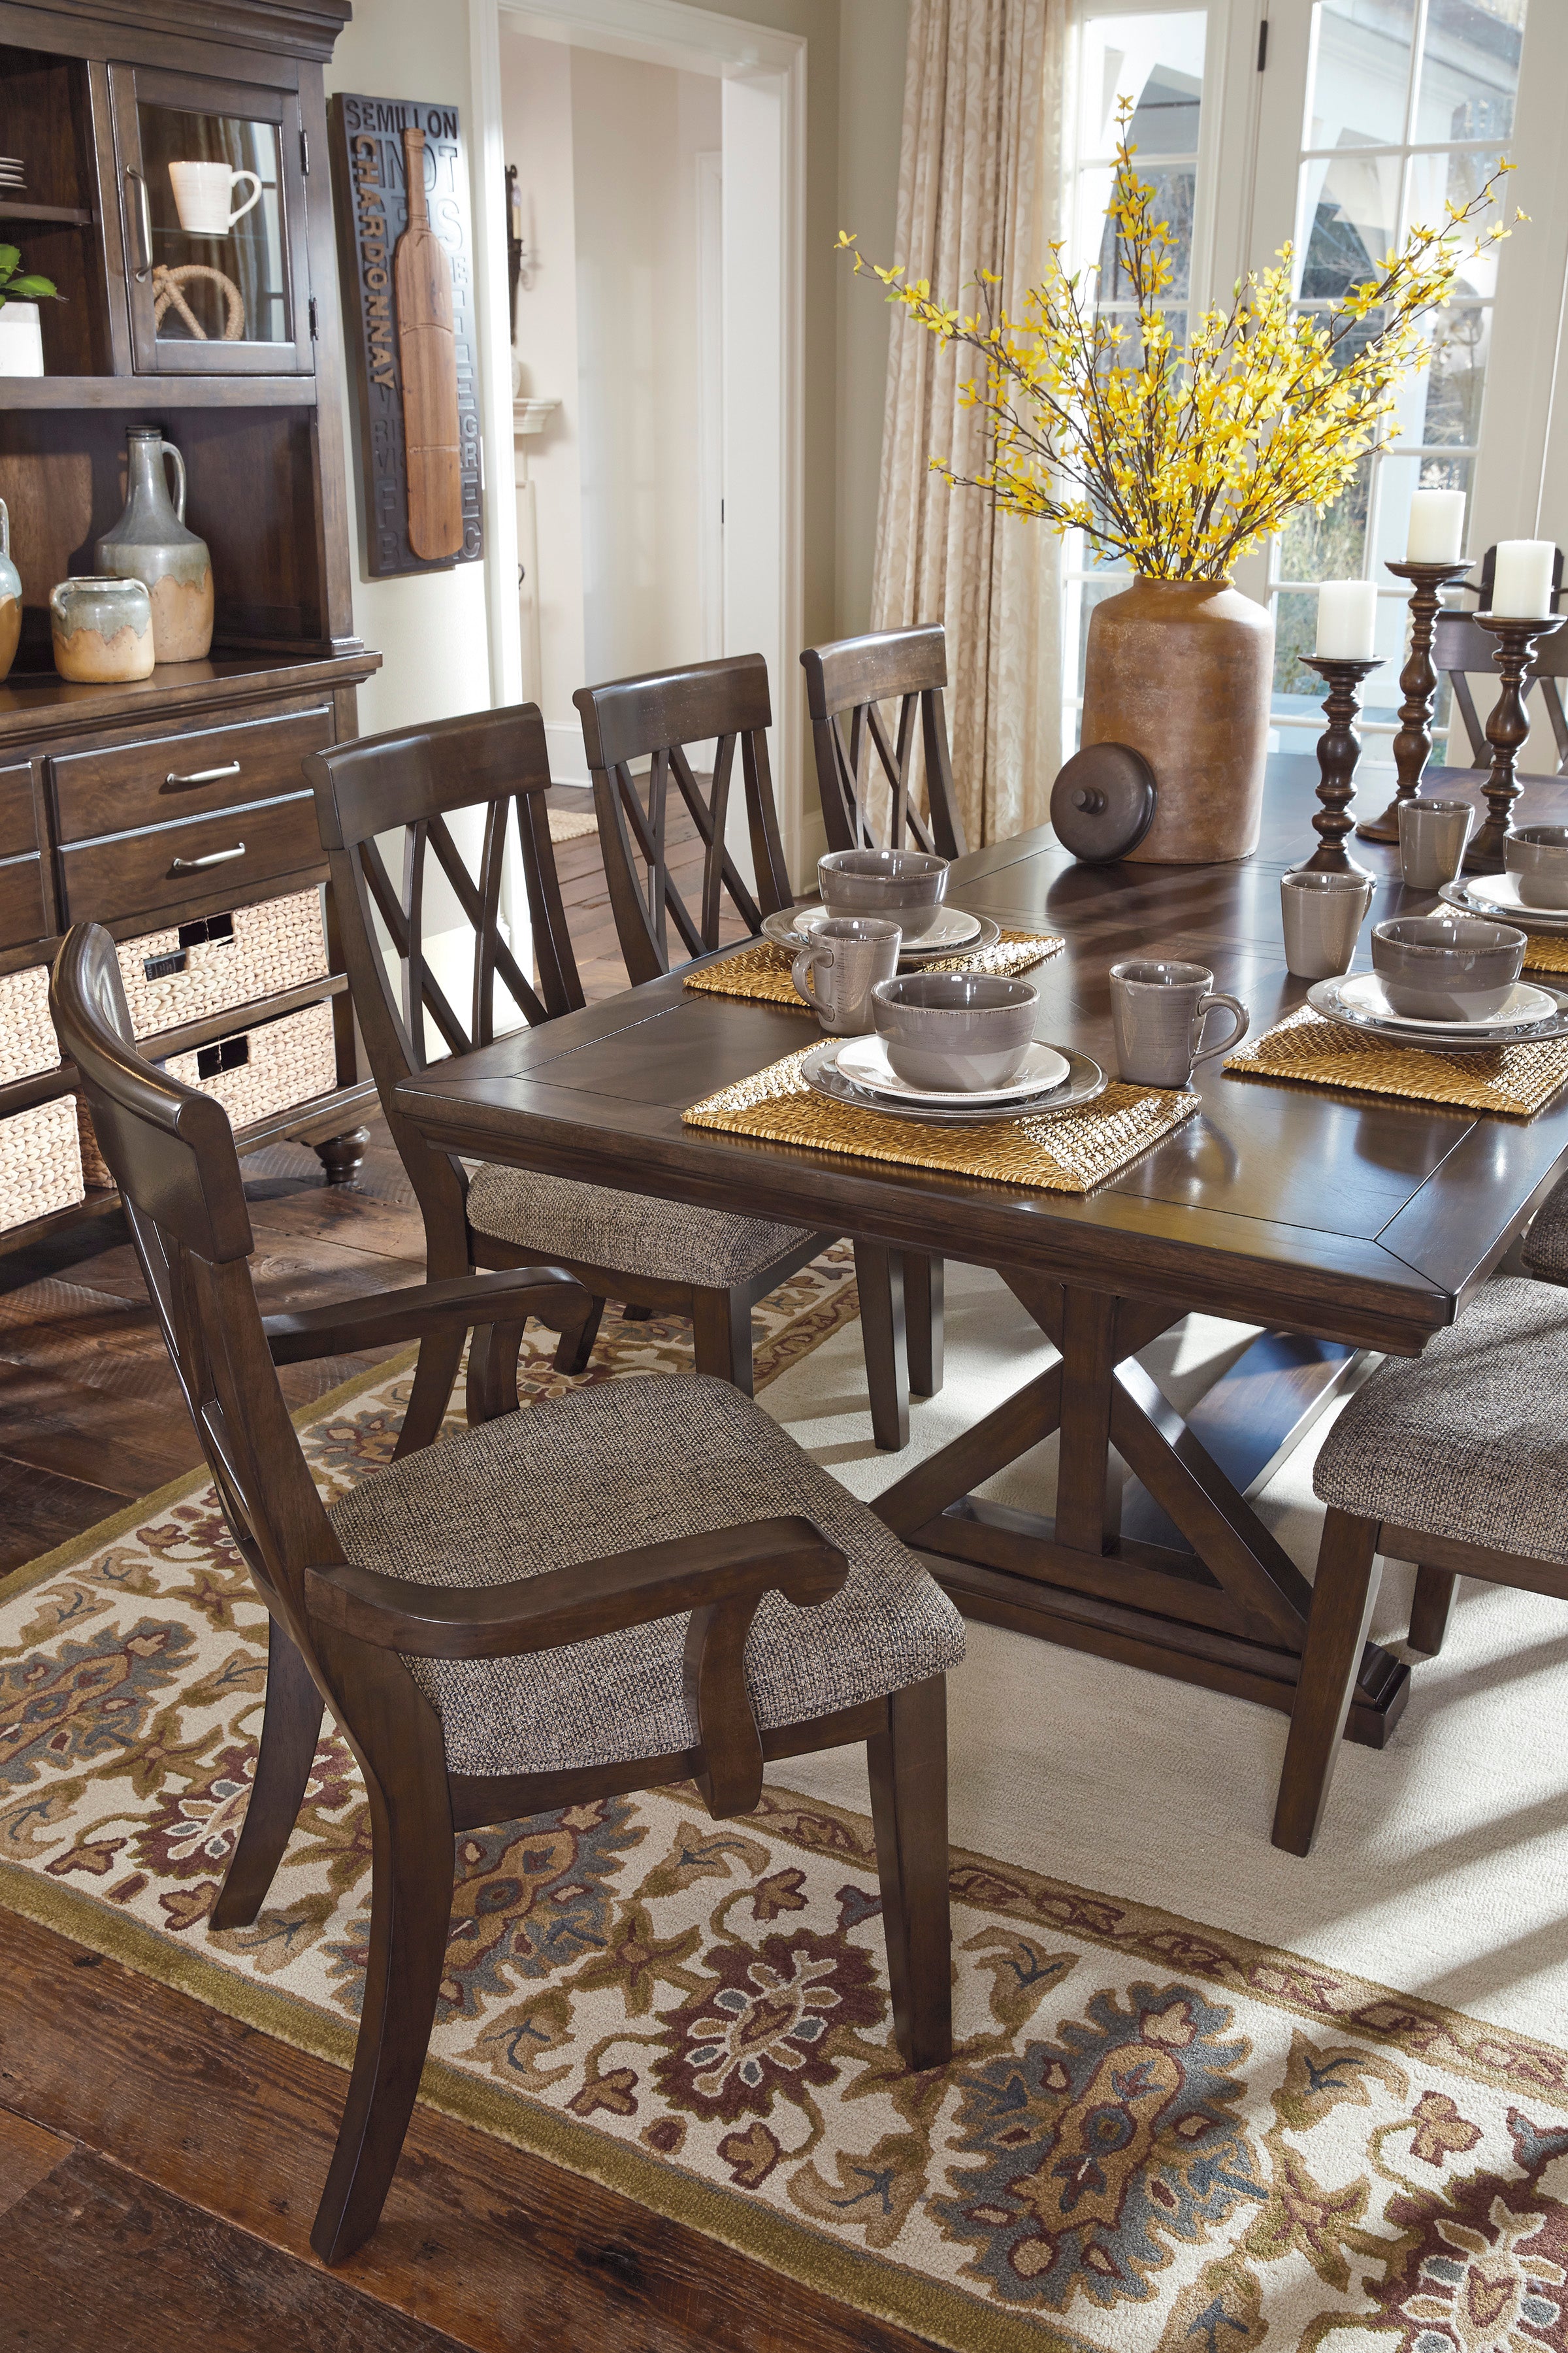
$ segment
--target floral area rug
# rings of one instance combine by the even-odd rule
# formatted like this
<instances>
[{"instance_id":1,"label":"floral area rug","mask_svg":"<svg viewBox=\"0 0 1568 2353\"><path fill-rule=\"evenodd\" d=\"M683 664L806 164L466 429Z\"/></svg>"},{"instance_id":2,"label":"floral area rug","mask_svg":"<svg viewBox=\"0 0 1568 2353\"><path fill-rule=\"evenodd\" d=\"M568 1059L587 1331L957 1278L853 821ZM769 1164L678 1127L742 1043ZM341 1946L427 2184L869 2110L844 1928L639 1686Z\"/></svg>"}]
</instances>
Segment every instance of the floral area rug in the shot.
<instances>
[{"instance_id":1,"label":"floral area rug","mask_svg":"<svg viewBox=\"0 0 1568 2353\"><path fill-rule=\"evenodd\" d=\"M871 1829L862 1817L771 1785L754 1818L715 1825L689 1788L574 1808L458 1839L449 1965L423 2095L455 2116L578 2170L857 2306L954 2348L1089 2348L1190 2353L1330 2346L1338 2353L1514 2353L1568 2345L1568 2053L1242 1938L972 1852L953 1852L956 2056L946 2072L907 2076L892 2040ZM264 1914L252 1929L216 1936L205 1926L247 1800L264 1698L265 1620L205 1483L189 1480L0 1587L0 1901L283 2039L344 2064L352 2051L368 1935L370 1842L363 1791L342 1743L324 1734L300 1820ZM407 1367L382 1370L313 1412L305 1442L320 1484L333 1493L389 1459L408 1391ZM757 1365L765 1380L855 1308L843 1248L772 1307ZM612 1327L592 1378L681 1362L679 1324ZM537 1349L524 1367L533 1393L560 1385Z\"/></svg>"}]
</instances>

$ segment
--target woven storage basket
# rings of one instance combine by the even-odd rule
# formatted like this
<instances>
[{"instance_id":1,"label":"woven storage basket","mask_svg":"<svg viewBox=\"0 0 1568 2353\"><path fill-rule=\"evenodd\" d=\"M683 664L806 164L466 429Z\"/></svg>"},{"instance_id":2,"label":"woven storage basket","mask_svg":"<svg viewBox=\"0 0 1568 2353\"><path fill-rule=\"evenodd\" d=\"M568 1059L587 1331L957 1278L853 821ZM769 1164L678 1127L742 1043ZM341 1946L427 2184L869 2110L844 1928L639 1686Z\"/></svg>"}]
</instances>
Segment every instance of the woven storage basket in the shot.
<instances>
[{"instance_id":1,"label":"woven storage basket","mask_svg":"<svg viewBox=\"0 0 1568 2353\"><path fill-rule=\"evenodd\" d=\"M0 1084L56 1068L62 1058L48 1010L48 966L39 965L0 976Z\"/></svg>"},{"instance_id":2,"label":"woven storage basket","mask_svg":"<svg viewBox=\"0 0 1568 2353\"><path fill-rule=\"evenodd\" d=\"M79 1143L76 1097L66 1095L36 1105L0 1121L0 1230L8 1229L80 1202L84 1198L83 1163Z\"/></svg>"},{"instance_id":3,"label":"woven storage basket","mask_svg":"<svg viewBox=\"0 0 1568 2353\"><path fill-rule=\"evenodd\" d=\"M208 1047L173 1057L163 1065L173 1076L220 1101L236 1130L334 1089L338 1082L331 1002L321 1002ZM89 1185L112 1185L114 1180L100 1153L84 1104L81 1121L81 1155Z\"/></svg>"},{"instance_id":4,"label":"woven storage basket","mask_svg":"<svg viewBox=\"0 0 1568 2353\"><path fill-rule=\"evenodd\" d=\"M122 943L118 951L133 1026L138 1037L154 1033L284 991L324 975L328 967L320 890L314 889Z\"/></svg>"}]
</instances>

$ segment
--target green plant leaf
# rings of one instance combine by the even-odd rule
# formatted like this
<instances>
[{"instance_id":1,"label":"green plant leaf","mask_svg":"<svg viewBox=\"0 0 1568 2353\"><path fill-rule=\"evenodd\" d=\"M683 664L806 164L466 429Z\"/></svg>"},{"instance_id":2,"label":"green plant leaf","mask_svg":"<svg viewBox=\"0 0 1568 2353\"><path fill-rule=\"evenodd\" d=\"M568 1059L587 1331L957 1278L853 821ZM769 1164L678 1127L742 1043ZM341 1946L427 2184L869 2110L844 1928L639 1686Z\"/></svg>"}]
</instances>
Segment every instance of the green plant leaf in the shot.
<instances>
[{"instance_id":1,"label":"green plant leaf","mask_svg":"<svg viewBox=\"0 0 1568 2353\"><path fill-rule=\"evenodd\" d=\"M7 277L19 266L20 257L19 248L9 245L0 244L0 278Z\"/></svg>"},{"instance_id":2,"label":"green plant leaf","mask_svg":"<svg viewBox=\"0 0 1568 2353\"><path fill-rule=\"evenodd\" d=\"M9 296L30 300L47 298L59 299L55 284L46 277L33 272L16 277L10 280L6 290Z\"/></svg>"}]
</instances>

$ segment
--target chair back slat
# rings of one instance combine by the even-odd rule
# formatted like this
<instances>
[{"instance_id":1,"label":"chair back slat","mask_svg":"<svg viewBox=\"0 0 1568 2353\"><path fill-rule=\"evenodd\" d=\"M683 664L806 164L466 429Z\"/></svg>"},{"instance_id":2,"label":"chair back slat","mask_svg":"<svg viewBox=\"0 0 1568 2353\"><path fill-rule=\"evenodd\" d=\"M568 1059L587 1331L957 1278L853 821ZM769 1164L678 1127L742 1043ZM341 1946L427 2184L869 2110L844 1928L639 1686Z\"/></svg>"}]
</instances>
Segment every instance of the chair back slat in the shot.
<instances>
[{"instance_id":1,"label":"chair back slat","mask_svg":"<svg viewBox=\"0 0 1568 2353\"><path fill-rule=\"evenodd\" d=\"M1436 670L1447 677L1468 738L1471 765L1489 768L1491 751L1469 681L1470 675L1496 675L1497 638L1479 625L1472 613L1456 608L1439 611L1435 623L1432 659ZM1562 682L1568 675L1568 625L1536 642L1522 681L1525 697L1537 690L1553 736L1559 775L1568 775L1568 714L1563 704ZM1497 550L1489 548L1483 559L1476 610L1490 611ZM1553 573L1552 610L1556 611L1564 560L1558 550Z\"/></svg>"},{"instance_id":2,"label":"chair back slat","mask_svg":"<svg viewBox=\"0 0 1568 2353\"><path fill-rule=\"evenodd\" d=\"M946 680L945 635L940 624L847 638L803 652L820 801L829 849L915 846L951 858L963 854L966 844L953 789L943 701ZM927 809L922 815L911 795L916 716L920 726ZM880 705L900 702L896 738L890 735ZM876 804L886 792L888 822L879 825Z\"/></svg>"},{"instance_id":3,"label":"chair back slat","mask_svg":"<svg viewBox=\"0 0 1568 2353\"><path fill-rule=\"evenodd\" d=\"M773 798L766 738L772 714L764 659L750 654L582 689L574 698L582 721L612 907L624 959L634 984L654 978L672 968L672 933L689 959L720 945L726 902L752 934L758 933L764 916L793 902ZM671 782L701 849L701 878L689 902L672 871L678 846L669 829ZM738 748L753 881L747 880L726 841ZM714 744L711 775L699 775L689 756L692 744ZM646 760L649 765L641 788L633 767Z\"/></svg>"},{"instance_id":4,"label":"chair back slat","mask_svg":"<svg viewBox=\"0 0 1568 2353\"><path fill-rule=\"evenodd\" d=\"M121 1195L133 1247L226 1519L268 1606L282 1617L308 1659L311 1654L302 1594L305 1569L343 1558L303 1459L268 1351L248 1267L251 1235L232 1129L220 1103L144 1060L134 1047L112 940L101 925L79 923L65 938L51 978L51 1007L63 1050L74 1064L101 1150Z\"/></svg>"}]
</instances>

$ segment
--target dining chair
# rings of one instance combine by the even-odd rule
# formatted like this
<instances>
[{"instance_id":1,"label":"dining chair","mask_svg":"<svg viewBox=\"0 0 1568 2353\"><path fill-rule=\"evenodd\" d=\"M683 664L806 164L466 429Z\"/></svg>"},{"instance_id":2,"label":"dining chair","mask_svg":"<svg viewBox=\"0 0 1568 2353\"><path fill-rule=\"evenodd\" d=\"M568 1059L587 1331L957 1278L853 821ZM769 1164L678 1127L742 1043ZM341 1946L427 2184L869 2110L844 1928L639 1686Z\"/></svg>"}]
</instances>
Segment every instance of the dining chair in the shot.
<instances>
[{"instance_id":1,"label":"dining chair","mask_svg":"<svg viewBox=\"0 0 1568 2353\"><path fill-rule=\"evenodd\" d=\"M939 623L864 635L803 650L819 797L829 850L910 846L952 859L964 855L966 845L953 786L943 699L947 679L944 628ZM910 793L918 714L929 810L923 816ZM877 824L869 801L869 787L879 770L889 797L886 826ZM896 736L890 736L879 705L896 701L900 703Z\"/></svg>"},{"instance_id":2,"label":"dining chair","mask_svg":"<svg viewBox=\"0 0 1568 2353\"><path fill-rule=\"evenodd\" d=\"M1492 754L1469 683L1469 674L1497 675L1494 657L1498 641L1477 625L1471 611L1439 611L1435 626L1432 658L1436 671L1447 676L1468 737L1471 766L1489 769ZM1525 697L1537 686L1554 740L1558 775L1568 775L1568 717L1563 699L1562 681L1568 676L1568 628L1535 641L1526 675ZM1497 548L1490 547L1482 559L1476 611L1490 611ZM1560 548L1555 554L1551 609L1558 611L1564 557Z\"/></svg>"},{"instance_id":3,"label":"dining chair","mask_svg":"<svg viewBox=\"0 0 1568 2353\"><path fill-rule=\"evenodd\" d=\"M1332 1427L1314 1467L1314 1490L1327 1510L1274 1822L1274 1845L1302 1856L1310 1852L1329 1788L1376 1596L1381 1556L1419 1564L1410 1647L1431 1653L1441 1644L1458 1576L1568 1599L1568 1301L1552 1285L1503 1277L1485 1283L1458 1322L1438 1333L1415 1362L1386 1361L1354 1397Z\"/></svg>"},{"instance_id":4,"label":"dining chair","mask_svg":"<svg viewBox=\"0 0 1568 2353\"><path fill-rule=\"evenodd\" d=\"M780 839L767 746L772 706L765 658L752 653L583 688L574 693L595 793L601 847L621 951L634 986L661 976L679 965L717 949L736 920L756 936L765 916L795 903ZM942 1380L942 1291L925 1254L855 1238L855 1257L873 1430L878 1448L896 1451L909 1442L909 1394L935 1395ZM696 907L691 906L672 869L670 818L683 808L702 852ZM731 846L728 818L738 752L752 875L744 876ZM690 752L711 744L711 771L694 765ZM646 783L633 774L646 761Z\"/></svg>"},{"instance_id":5,"label":"dining chair","mask_svg":"<svg viewBox=\"0 0 1568 2353\"><path fill-rule=\"evenodd\" d=\"M422 1209L432 1277L546 1261L574 1273L595 1301L587 1323L563 1338L556 1361L567 1372L584 1370L605 1299L642 1312L691 1315L697 1369L752 1390L752 1308L835 1240L832 1235L729 1211L669 1203L578 1180L486 1163L468 1175L458 1157L429 1145L396 1105L398 1084L426 1066L433 1029L439 1052L464 1053L522 1021L537 1026L584 1005L548 827L549 760L538 707L522 704L358 739L304 762L313 786L353 1001L386 1120ZM438 1427L456 1376L462 1335L447 1329L423 1346L405 1433L410 1449L426 1443ZM473 936L469 1005L460 1016L432 965L428 935L467 927ZM500 910L509 841L521 871L538 987L512 955ZM478 881L460 853L453 825L479 835ZM395 882L381 843L401 830L401 875Z\"/></svg>"},{"instance_id":6,"label":"dining chair","mask_svg":"<svg viewBox=\"0 0 1568 2353\"><path fill-rule=\"evenodd\" d=\"M588 1295L559 1269L492 1271L263 1319L247 1264L253 1240L232 1131L221 1105L137 1052L112 940L100 925L78 924L64 940L53 974L51 1009L123 1202L135 1250L227 1522L269 1619L266 1704L253 1792L209 1925L235 1930L257 1919L297 1818L328 1706L353 1753L368 1788L373 1860L368 1963L353 2073L310 2244L326 2263L343 2261L374 2232L398 2160L435 2016L451 1915L455 1833L691 1778L716 1819L755 1810L766 1760L866 1742L896 2042L912 2072L944 2066L952 2052L944 1672L963 1656L963 1622L930 1576L883 1525L732 1385L685 1375L604 1382L517 1410L514 1367L524 1318L584 1316ZM400 1458L326 1508L313 1485L274 1367L442 1330L474 1332L466 1431Z\"/></svg>"}]
</instances>

